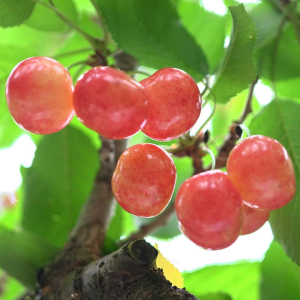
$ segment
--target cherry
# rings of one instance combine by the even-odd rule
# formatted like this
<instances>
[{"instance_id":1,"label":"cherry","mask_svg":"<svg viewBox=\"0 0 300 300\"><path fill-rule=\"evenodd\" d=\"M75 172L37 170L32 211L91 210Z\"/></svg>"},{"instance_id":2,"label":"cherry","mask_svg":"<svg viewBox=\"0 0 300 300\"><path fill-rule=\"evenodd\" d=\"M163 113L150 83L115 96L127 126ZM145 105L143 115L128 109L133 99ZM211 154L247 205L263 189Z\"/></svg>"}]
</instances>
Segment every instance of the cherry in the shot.
<instances>
[{"instance_id":1,"label":"cherry","mask_svg":"<svg viewBox=\"0 0 300 300\"><path fill-rule=\"evenodd\" d=\"M58 131L67 125L70 121L74 114L72 101L73 95L73 87L72 80L68 71L58 62L52 59L45 57L33 57L20 62L12 71L6 83L6 97L9 110L16 123L23 129L36 134L50 134Z\"/></svg>"},{"instance_id":2,"label":"cherry","mask_svg":"<svg viewBox=\"0 0 300 300\"><path fill-rule=\"evenodd\" d=\"M228 175L239 191L245 203L252 207L267 210L272 210L277 209L285 205L291 201L295 193L296 186L294 169L290 158L285 148L277 141L269 137L256 135L258 136L251 136L243 140L235 146L228 157L227 166Z\"/></svg>"},{"instance_id":3,"label":"cherry","mask_svg":"<svg viewBox=\"0 0 300 300\"><path fill-rule=\"evenodd\" d=\"M172 196L176 180L176 168L171 158L167 152L158 146L151 144L138 144L127 149L120 157L112 178L112 186L113 192L117 201L123 209L132 214L142 217L152 217L161 213L165 208L169 202Z\"/></svg>"},{"instance_id":4,"label":"cherry","mask_svg":"<svg viewBox=\"0 0 300 300\"><path fill-rule=\"evenodd\" d=\"M255 209L249 206L244 203L243 207L244 217L241 235L244 235L252 233L256 231L262 227L268 219L270 214L269 211L263 210Z\"/></svg>"},{"instance_id":5,"label":"cherry","mask_svg":"<svg viewBox=\"0 0 300 300\"><path fill-rule=\"evenodd\" d=\"M119 70L108 67L96 67L82 74L75 86L74 93L74 107L76 115L83 124L103 136L110 139L121 139L129 137L139 131L146 121L147 105L147 99L141 85L124 72Z\"/></svg>"},{"instance_id":6,"label":"cherry","mask_svg":"<svg viewBox=\"0 0 300 300\"><path fill-rule=\"evenodd\" d=\"M175 207L182 232L195 243L203 248L215 250L222 249L228 247L237 239L240 234L243 220L243 214L242 207L243 203L239 193L227 175L219 170L214 170L198 174L185 181L180 187L175 200Z\"/></svg>"},{"instance_id":7,"label":"cherry","mask_svg":"<svg viewBox=\"0 0 300 300\"><path fill-rule=\"evenodd\" d=\"M190 130L192 126L196 123L200 115L202 102L200 93L197 85L190 75L181 70L172 68L165 68L156 72L149 77L141 81L141 83L149 100L149 113L146 124L142 130L146 135L155 140L164 141L172 140L180 136Z\"/></svg>"}]
</instances>

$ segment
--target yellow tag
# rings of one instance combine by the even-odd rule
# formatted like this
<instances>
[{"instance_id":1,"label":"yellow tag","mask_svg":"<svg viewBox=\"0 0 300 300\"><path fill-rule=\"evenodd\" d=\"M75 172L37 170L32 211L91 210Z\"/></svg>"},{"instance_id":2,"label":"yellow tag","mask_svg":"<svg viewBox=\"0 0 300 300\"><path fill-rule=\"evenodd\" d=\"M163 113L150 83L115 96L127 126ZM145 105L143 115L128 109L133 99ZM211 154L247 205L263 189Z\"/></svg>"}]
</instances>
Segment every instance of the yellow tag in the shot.
<instances>
[{"instance_id":1,"label":"yellow tag","mask_svg":"<svg viewBox=\"0 0 300 300\"><path fill-rule=\"evenodd\" d=\"M171 283L179 288L183 288L184 286L184 281L182 276L178 269L174 267L174 265L167 260L161 253L158 248L157 244L154 245L154 246L158 251L158 256L156 260L156 263L157 267L163 269L164 275Z\"/></svg>"}]
</instances>

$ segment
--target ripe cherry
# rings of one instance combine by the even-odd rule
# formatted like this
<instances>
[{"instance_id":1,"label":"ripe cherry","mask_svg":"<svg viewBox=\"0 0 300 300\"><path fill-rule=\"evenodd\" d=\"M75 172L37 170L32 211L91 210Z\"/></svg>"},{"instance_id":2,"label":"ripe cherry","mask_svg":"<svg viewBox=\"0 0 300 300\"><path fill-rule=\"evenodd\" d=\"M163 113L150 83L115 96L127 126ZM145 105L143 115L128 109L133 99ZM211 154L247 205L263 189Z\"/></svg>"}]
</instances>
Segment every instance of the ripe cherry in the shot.
<instances>
[{"instance_id":1,"label":"ripe cherry","mask_svg":"<svg viewBox=\"0 0 300 300\"><path fill-rule=\"evenodd\" d=\"M262 227L268 219L270 214L269 211L255 209L249 206L244 203L243 207L244 217L241 235L244 235L252 233L256 231Z\"/></svg>"},{"instance_id":2,"label":"ripe cherry","mask_svg":"<svg viewBox=\"0 0 300 300\"><path fill-rule=\"evenodd\" d=\"M121 156L118 162L112 178L112 188L116 199L122 208L132 214L142 217L153 217L161 213L165 208L169 202L172 196L176 180L176 168L171 158L167 152L158 146L151 144L138 144L127 149Z\"/></svg>"},{"instance_id":3,"label":"ripe cherry","mask_svg":"<svg viewBox=\"0 0 300 300\"><path fill-rule=\"evenodd\" d=\"M165 68L158 71L149 77L141 81L141 83L149 100L149 113L146 124L142 130L146 135L155 140L164 141L168 141L176 138L189 131L199 118L201 110L201 96L197 85L193 79L188 74L181 70L170 68Z\"/></svg>"},{"instance_id":4,"label":"ripe cherry","mask_svg":"<svg viewBox=\"0 0 300 300\"><path fill-rule=\"evenodd\" d=\"M198 174L185 181L179 189L175 202L175 207L182 232L190 239L198 245L204 248L209 249L216 250L225 248L231 245L237 239L240 234L243 218L243 214L242 207L243 203L239 193L226 174L218 170L214 170Z\"/></svg>"},{"instance_id":5,"label":"ripe cherry","mask_svg":"<svg viewBox=\"0 0 300 300\"><path fill-rule=\"evenodd\" d=\"M234 147L229 156L227 163L227 169L228 175L237 188L246 204L252 207L267 210L272 210L277 209L285 205L291 201L295 193L296 186L294 169L290 158L285 148L277 141L267 136L250 136L239 143Z\"/></svg>"},{"instance_id":6,"label":"ripe cherry","mask_svg":"<svg viewBox=\"0 0 300 300\"><path fill-rule=\"evenodd\" d=\"M139 131L146 121L147 107L147 99L141 85L124 72L119 70L108 67L96 67L82 74L75 86L74 93L74 106L75 112L80 121L86 126L97 132L104 137L111 139L121 139L129 137Z\"/></svg>"},{"instance_id":7,"label":"ripe cherry","mask_svg":"<svg viewBox=\"0 0 300 300\"><path fill-rule=\"evenodd\" d=\"M58 62L52 59L45 57L33 57L20 62L12 71L6 83L6 97L9 110L16 123L22 128L32 133L39 134L50 134L58 131L67 125L70 121L74 114L73 107L73 87L72 80L68 71Z\"/></svg>"}]
</instances>

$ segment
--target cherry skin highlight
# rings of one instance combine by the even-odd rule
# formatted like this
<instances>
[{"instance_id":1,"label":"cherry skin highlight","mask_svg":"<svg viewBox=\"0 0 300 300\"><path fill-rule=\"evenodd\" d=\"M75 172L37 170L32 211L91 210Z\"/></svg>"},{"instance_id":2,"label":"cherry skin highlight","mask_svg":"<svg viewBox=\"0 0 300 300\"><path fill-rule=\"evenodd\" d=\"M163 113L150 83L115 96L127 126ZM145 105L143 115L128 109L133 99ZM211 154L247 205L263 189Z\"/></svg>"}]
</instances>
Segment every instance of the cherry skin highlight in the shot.
<instances>
[{"instance_id":1,"label":"cherry skin highlight","mask_svg":"<svg viewBox=\"0 0 300 300\"><path fill-rule=\"evenodd\" d=\"M153 217L159 214L165 209L171 198L174 190L176 179L176 169L173 161L167 152L158 146L151 144L138 144L127 149L120 157L112 178L112 186L113 192L117 201L123 209L132 214L142 217Z\"/></svg>"},{"instance_id":2,"label":"cherry skin highlight","mask_svg":"<svg viewBox=\"0 0 300 300\"><path fill-rule=\"evenodd\" d=\"M243 207L244 217L241 235L246 235L254 232L261 228L264 224L268 221L270 212L265 210L263 210L255 209L249 206L244 203Z\"/></svg>"},{"instance_id":3,"label":"cherry skin highlight","mask_svg":"<svg viewBox=\"0 0 300 300\"><path fill-rule=\"evenodd\" d=\"M12 71L6 83L6 97L9 110L16 123L23 129L32 133L39 134L48 134L56 132L65 127L70 121L74 115L73 106L73 87L72 80L69 73L65 67L55 60L45 57L33 57L20 62Z\"/></svg>"},{"instance_id":4,"label":"cherry skin highlight","mask_svg":"<svg viewBox=\"0 0 300 300\"><path fill-rule=\"evenodd\" d=\"M285 205L291 201L295 193L296 187L295 175L293 165L289 156L285 148L277 141L269 137L256 135L248 137L236 145L231 152L227 161L227 169L228 175L237 188L241 195L244 202L251 207L267 210L275 210Z\"/></svg>"},{"instance_id":5,"label":"cherry skin highlight","mask_svg":"<svg viewBox=\"0 0 300 300\"><path fill-rule=\"evenodd\" d=\"M140 84L122 71L108 67L96 67L82 74L75 86L74 93L74 107L76 115L83 124L103 136L110 139L121 139L129 137L138 132L145 123L147 112L147 98Z\"/></svg>"},{"instance_id":6,"label":"cherry skin highlight","mask_svg":"<svg viewBox=\"0 0 300 300\"><path fill-rule=\"evenodd\" d=\"M149 77L141 81L141 83L149 100L149 113L146 124L142 130L146 135L155 140L164 141L172 140L180 136L190 130L192 126L196 123L200 115L202 102L200 93L197 85L190 75L178 69L170 68L165 68L156 72Z\"/></svg>"},{"instance_id":7,"label":"cherry skin highlight","mask_svg":"<svg viewBox=\"0 0 300 300\"><path fill-rule=\"evenodd\" d=\"M240 234L243 220L243 212L242 207L243 203L239 193L226 174L218 170L214 170L198 174L185 181L180 187L175 200L175 207L179 222L179 225L183 233L196 244L206 249L218 250L223 249L233 244Z\"/></svg>"}]
</instances>

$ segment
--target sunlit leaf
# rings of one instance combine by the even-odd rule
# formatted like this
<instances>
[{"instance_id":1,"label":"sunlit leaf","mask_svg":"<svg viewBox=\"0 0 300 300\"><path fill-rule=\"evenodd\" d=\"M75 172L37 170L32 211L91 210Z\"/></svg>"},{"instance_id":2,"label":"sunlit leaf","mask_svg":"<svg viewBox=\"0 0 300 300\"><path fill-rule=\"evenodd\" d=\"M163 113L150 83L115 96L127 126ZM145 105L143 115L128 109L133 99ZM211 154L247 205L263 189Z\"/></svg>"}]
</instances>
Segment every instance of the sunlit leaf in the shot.
<instances>
[{"instance_id":1,"label":"sunlit leaf","mask_svg":"<svg viewBox=\"0 0 300 300\"><path fill-rule=\"evenodd\" d=\"M24 295L25 289L25 287L18 281L12 277L6 274L0 272L0 279L2 274L2 276L5 276L5 283L3 286L3 290L1 296L1 300L10 300L20 298L23 293Z\"/></svg>"},{"instance_id":2,"label":"sunlit leaf","mask_svg":"<svg viewBox=\"0 0 300 300\"><path fill-rule=\"evenodd\" d=\"M189 32L195 39L197 43L201 46L206 56L209 63L210 69L210 73L214 72L216 68L220 63L225 50L224 45L228 20L228 16L220 16L215 14L211 12L206 11L202 6L200 6L198 1L183 0L179 2L178 11L183 23Z\"/></svg>"},{"instance_id":3,"label":"sunlit leaf","mask_svg":"<svg viewBox=\"0 0 300 300\"><path fill-rule=\"evenodd\" d=\"M213 84L212 91L215 98L218 103L225 103L237 94L247 88L249 84L253 81L256 75L252 59L254 48L256 41L256 32L255 25L245 10L243 5L229 7L233 20L233 27L229 45L225 56L216 76L215 83Z\"/></svg>"},{"instance_id":4,"label":"sunlit leaf","mask_svg":"<svg viewBox=\"0 0 300 300\"><path fill-rule=\"evenodd\" d=\"M182 276L178 269L170 262L163 256L159 250L157 245L155 245L155 247L158 251L158 256L156 260L156 266L159 268L163 269L164 276L168 279L171 283L179 288L183 288L184 286L184 281Z\"/></svg>"},{"instance_id":5,"label":"sunlit leaf","mask_svg":"<svg viewBox=\"0 0 300 300\"><path fill-rule=\"evenodd\" d=\"M187 273L183 273L183 276L186 289L197 297L201 299L201 296L210 293L222 292L231 296L233 300L259 300L260 263L251 263L243 262L230 265L210 266L193 272Z\"/></svg>"},{"instance_id":6,"label":"sunlit leaf","mask_svg":"<svg viewBox=\"0 0 300 300\"><path fill-rule=\"evenodd\" d=\"M283 299L296 300L300 299L300 270L299 266L292 262L288 256L285 253L281 246L275 241L274 241L267 252L263 261L261 265L261 272L262 274L260 291L261 289L261 300L281 300Z\"/></svg>"}]
</instances>

